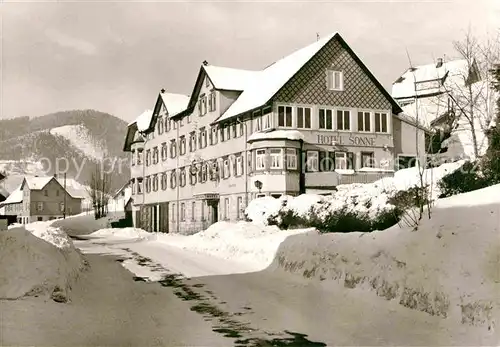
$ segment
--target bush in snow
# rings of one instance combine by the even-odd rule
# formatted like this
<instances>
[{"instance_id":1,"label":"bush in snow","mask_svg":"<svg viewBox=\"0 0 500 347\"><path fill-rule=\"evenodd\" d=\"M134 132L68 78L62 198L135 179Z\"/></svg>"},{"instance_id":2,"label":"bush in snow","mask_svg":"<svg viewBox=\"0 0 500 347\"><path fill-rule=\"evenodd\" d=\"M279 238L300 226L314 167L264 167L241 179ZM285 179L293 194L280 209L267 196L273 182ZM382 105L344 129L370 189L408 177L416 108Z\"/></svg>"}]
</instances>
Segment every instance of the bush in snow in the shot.
<instances>
[{"instance_id":1,"label":"bush in snow","mask_svg":"<svg viewBox=\"0 0 500 347\"><path fill-rule=\"evenodd\" d=\"M437 183L441 193L440 192L439 198L443 198L462 193L464 193L483 188L493 184L482 173L479 168L479 164L475 162L467 161L461 167L446 175Z\"/></svg>"}]
</instances>

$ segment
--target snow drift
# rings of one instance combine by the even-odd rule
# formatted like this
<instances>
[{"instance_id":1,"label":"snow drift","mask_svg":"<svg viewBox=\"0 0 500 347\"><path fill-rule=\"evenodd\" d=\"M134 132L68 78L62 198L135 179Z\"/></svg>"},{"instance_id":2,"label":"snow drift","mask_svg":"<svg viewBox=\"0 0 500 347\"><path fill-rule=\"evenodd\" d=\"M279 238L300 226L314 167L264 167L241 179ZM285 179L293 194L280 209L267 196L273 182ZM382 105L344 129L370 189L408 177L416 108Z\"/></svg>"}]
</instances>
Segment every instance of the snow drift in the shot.
<instances>
[{"instance_id":1,"label":"snow drift","mask_svg":"<svg viewBox=\"0 0 500 347\"><path fill-rule=\"evenodd\" d=\"M0 232L0 273L0 299L15 299L25 296L51 295L54 300L63 302L67 300L70 289L79 272L85 265L80 253L71 244L67 247L60 248L34 235L30 232L22 228L16 228Z\"/></svg>"},{"instance_id":2,"label":"snow drift","mask_svg":"<svg viewBox=\"0 0 500 347\"><path fill-rule=\"evenodd\" d=\"M372 291L388 300L397 300L401 305L443 317L449 317L470 325L482 325L492 328L499 321L500 293L500 209L500 184L485 189L438 200L432 212L432 219L423 218L418 230L413 232L408 228L403 228L397 225L384 231L377 231L369 233L332 233L319 235L310 233L289 237L280 246L271 269L298 274L307 278L336 281L348 288L360 287ZM489 204L473 205L474 201L487 196Z\"/></svg>"}]
</instances>

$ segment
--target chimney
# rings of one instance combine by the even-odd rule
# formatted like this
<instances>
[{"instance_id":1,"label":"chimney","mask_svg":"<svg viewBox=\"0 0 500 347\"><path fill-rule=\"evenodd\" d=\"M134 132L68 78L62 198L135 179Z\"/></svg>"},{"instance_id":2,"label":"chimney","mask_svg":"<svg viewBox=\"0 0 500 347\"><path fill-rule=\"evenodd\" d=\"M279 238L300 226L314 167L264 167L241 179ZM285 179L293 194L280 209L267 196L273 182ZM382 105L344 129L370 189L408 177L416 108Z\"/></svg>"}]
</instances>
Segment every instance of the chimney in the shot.
<instances>
[{"instance_id":1,"label":"chimney","mask_svg":"<svg viewBox=\"0 0 500 347\"><path fill-rule=\"evenodd\" d=\"M438 58L437 61L436 68L440 68L443 64L443 58Z\"/></svg>"}]
</instances>

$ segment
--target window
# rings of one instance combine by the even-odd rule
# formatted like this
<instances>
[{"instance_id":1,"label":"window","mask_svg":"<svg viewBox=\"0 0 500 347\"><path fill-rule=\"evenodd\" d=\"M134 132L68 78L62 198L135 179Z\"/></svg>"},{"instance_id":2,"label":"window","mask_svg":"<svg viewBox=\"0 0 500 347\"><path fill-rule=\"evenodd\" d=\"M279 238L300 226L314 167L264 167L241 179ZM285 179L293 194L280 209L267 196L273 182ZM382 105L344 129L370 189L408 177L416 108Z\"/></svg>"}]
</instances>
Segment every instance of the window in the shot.
<instances>
[{"instance_id":1,"label":"window","mask_svg":"<svg viewBox=\"0 0 500 347\"><path fill-rule=\"evenodd\" d=\"M306 168L308 172L317 172L319 168L319 163L318 152L316 151L307 151L306 156L307 159L306 164Z\"/></svg>"},{"instance_id":2,"label":"window","mask_svg":"<svg viewBox=\"0 0 500 347\"><path fill-rule=\"evenodd\" d=\"M181 203L180 208L181 206L180 211L180 219L181 221L185 221L186 215L186 210L185 203Z\"/></svg>"},{"instance_id":3,"label":"window","mask_svg":"<svg viewBox=\"0 0 500 347\"><path fill-rule=\"evenodd\" d=\"M203 148L207 147L207 132L205 128L201 128L200 130L199 137L199 148Z\"/></svg>"},{"instance_id":4,"label":"window","mask_svg":"<svg viewBox=\"0 0 500 347\"><path fill-rule=\"evenodd\" d=\"M218 130L216 126L215 126L211 128L210 137L210 144L213 145L217 144L218 140Z\"/></svg>"},{"instance_id":5,"label":"window","mask_svg":"<svg viewBox=\"0 0 500 347\"><path fill-rule=\"evenodd\" d=\"M37 205L37 211L43 211L44 205L44 203L42 202L38 202Z\"/></svg>"},{"instance_id":6,"label":"window","mask_svg":"<svg viewBox=\"0 0 500 347\"><path fill-rule=\"evenodd\" d=\"M346 110L338 110L337 113L337 130L347 131L350 130L350 111Z\"/></svg>"},{"instance_id":7,"label":"window","mask_svg":"<svg viewBox=\"0 0 500 347\"><path fill-rule=\"evenodd\" d=\"M196 136L195 132L191 132L190 134L189 145L190 152L194 152L196 149Z\"/></svg>"},{"instance_id":8,"label":"window","mask_svg":"<svg viewBox=\"0 0 500 347\"><path fill-rule=\"evenodd\" d=\"M179 183L180 187L184 187L186 184L186 172L185 168L183 168L180 170L179 177Z\"/></svg>"},{"instance_id":9,"label":"window","mask_svg":"<svg viewBox=\"0 0 500 347\"><path fill-rule=\"evenodd\" d=\"M64 212L65 208L64 202L62 202L59 204L60 212Z\"/></svg>"},{"instance_id":10,"label":"window","mask_svg":"<svg viewBox=\"0 0 500 347\"><path fill-rule=\"evenodd\" d=\"M170 131L171 127L171 121L168 117L168 115L165 119L165 130L166 132Z\"/></svg>"},{"instance_id":11,"label":"window","mask_svg":"<svg viewBox=\"0 0 500 347\"><path fill-rule=\"evenodd\" d=\"M370 114L370 112L358 112L358 131L363 132L367 132L371 131Z\"/></svg>"},{"instance_id":12,"label":"window","mask_svg":"<svg viewBox=\"0 0 500 347\"><path fill-rule=\"evenodd\" d=\"M48 197L48 191L46 190L44 190L44 196Z\"/></svg>"},{"instance_id":13,"label":"window","mask_svg":"<svg viewBox=\"0 0 500 347\"><path fill-rule=\"evenodd\" d=\"M163 161L167 160L168 156L168 148L166 143L164 143L166 142L162 143L162 149L161 153L162 161Z\"/></svg>"},{"instance_id":14,"label":"window","mask_svg":"<svg viewBox=\"0 0 500 347\"><path fill-rule=\"evenodd\" d=\"M177 124L177 120L173 120L172 123L173 121L173 128L174 130L177 129L178 125Z\"/></svg>"},{"instance_id":15,"label":"window","mask_svg":"<svg viewBox=\"0 0 500 347\"><path fill-rule=\"evenodd\" d=\"M246 126L246 122L244 125L244 123L240 123L239 126L239 136L243 136L244 134L244 126Z\"/></svg>"},{"instance_id":16,"label":"window","mask_svg":"<svg viewBox=\"0 0 500 347\"><path fill-rule=\"evenodd\" d=\"M164 129L164 125L162 117L160 117L162 116L158 117L157 122L157 127L158 133L159 135L163 134Z\"/></svg>"},{"instance_id":17,"label":"window","mask_svg":"<svg viewBox=\"0 0 500 347\"><path fill-rule=\"evenodd\" d=\"M350 170L354 169L354 154L350 152L335 152L335 170Z\"/></svg>"},{"instance_id":18,"label":"window","mask_svg":"<svg viewBox=\"0 0 500 347\"><path fill-rule=\"evenodd\" d=\"M236 157L236 166L235 175L237 176L241 176L243 173L243 157L244 156L240 155Z\"/></svg>"},{"instance_id":19,"label":"window","mask_svg":"<svg viewBox=\"0 0 500 347\"><path fill-rule=\"evenodd\" d=\"M260 110L253 112L253 117L254 123L253 121L254 127L254 132L257 132L262 130L262 113Z\"/></svg>"},{"instance_id":20,"label":"window","mask_svg":"<svg viewBox=\"0 0 500 347\"><path fill-rule=\"evenodd\" d=\"M214 181L218 179L219 167L218 162L215 160L210 163L209 171L210 175L210 180Z\"/></svg>"},{"instance_id":21,"label":"window","mask_svg":"<svg viewBox=\"0 0 500 347\"><path fill-rule=\"evenodd\" d=\"M153 164L157 164L159 161L159 147L154 147L153 152Z\"/></svg>"},{"instance_id":22,"label":"window","mask_svg":"<svg viewBox=\"0 0 500 347\"><path fill-rule=\"evenodd\" d=\"M232 137L235 138L238 136L237 128L237 124L235 122L232 126Z\"/></svg>"},{"instance_id":23,"label":"window","mask_svg":"<svg viewBox=\"0 0 500 347\"><path fill-rule=\"evenodd\" d=\"M398 154L397 161L397 169L404 169L414 167L416 167L417 163L417 159L415 156L399 155Z\"/></svg>"},{"instance_id":24,"label":"window","mask_svg":"<svg viewBox=\"0 0 500 347\"><path fill-rule=\"evenodd\" d=\"M191 220L194 221L195 221L196 204L196 203L194 200L191 204Z\"/></svg>"},{"instance_id":25,"label":"window","mask_svg":"<svg viewBox=\"0 0 500 347\"><path fill-rule=\"evenodd\" d=\"M266 151L262 149L260 150L256 150L256 170L264 170L265 168L265 161Z\"/></svg>"},{"instance_id":26,"label":"window","mask_svg":"<svg viewBox=\"0 0 500 347\"><path fill-rule=\"evenodd\" d=\"M201 182L202 183L207 181L207 177L208 165L209 164L203 163L198 173L199 175L199 182Z\"/></svg>"},{"instance_id":27,"label":"window","mask_svg":"<svg viewBox=\"0 0 500 347\"><path fill-rule=\"evenodd\" d=\"M199 103L198 101L199 115L201 116L205 115L207 112L207 98L204 94L200 96Z\"/></svg>"},{"instance_id":28,"label":"window","mask_svg":"<svg viewBox=\"0 0 500 347\"><path fill-rule=\"evenodd\" d=\"M171 216L172 221L175 222L176 216L175 218L176 214L176 207L175 203L172 203L172 207Z\"/></svg>"},{"instance_id":29,"label":"window","mask_svg":"<svg viewBox=\"0 0 500 347\"><path fill-rule=\"evenodd\" d=\"M328 109L319 109L319 128L321 129L325 129L332 130L333 128L333 115L332 110Z\"/></svg>"},{"instance_id":30,"label":"window","mask_svg":"<svg viewBox=\"0 0 500 347\"><path fill-rule=\"evenodd\" d=\"M138 194L142 194L143 190L143 184L142 179L138 179L137 184L137 192Z\"/></svg>"},{"instance_id":31,"label":"window","mask_svg":"<svg viewBox=\"0 0 500 347\"><path fill-rule=\"evenodd\" d=\"M375 167L374 153L372 152L361 152L361 167L367 167L371 168Z\"/></svg>"},{"instance_id":32,"label":"window","mask_svg":"<svg viewBox=\"0 0 500 347\"><path fill-rule=\"evenodd\" d=\"M283 127L292 127L292 107L290 106L278 106L278 126Z\"/></svg>"},{"instance_id":33,"label":"window","mask_svg":"<svg viewBox=\"0 0 500 347\"><path fill-rule=\"evenodd\" d=\"M286 151L286 168L289 170L296 170L298 169L297 154L297 150L292 148L287 148Z\"/></svg>"},{"instance_id":34,"label":"window","mask_svg":"<svg viewBox=\"0 0 500 347\"><path fill-rule=\"evenodd\" d=\"M380 132L387 133L388 131L388 115L385 113L380 113L376 112L375 115L375 132Z\"/></svg>"},{"instance_id":35,"label":"window","mask_svg":"<svg viewBox=\"0 0 500 347\"><path fill-rule=\"evenodd\" d=\"M320 151L319 154L319 171L322 172L326 172L333 171L335 167L335 154L334 152L324 151Z\"/></svg>"},{"instance_id":36,"label":"window","mask_svg":"<svg viewBox=\"0 0 500 347\"><path fill-rule=\"evenodd\" d=\"M172 189L176 188L177 184L177 176L175 168L174 170L172 170L170 178L170 186Z\"/></svg>"},{"instance_id":37,"label":"window","mask_svg":"<svg viewBox=\"0 0 500 347\"><path fill-rule=\"evenodd\" d=\"M167 188L167 174L165 173L163 173L161 177L161 188L162 190L166 190Z\"/></svg>"},{"instance_id":38,"label":"window","mask_svg":"<svg viewBox=\"0 0 500 347\"><path fill-rule=\"evenodd\" d=\"M205 221L205 202L203 201L201 201L201 220L204 221Z\"/></svg>"},{"instance_id":39,"label":"window","mask_svg":"<svg viewBox=\"0 0 500 347\"><path fill-rule=\"evenodd\" d=\"M270 152L270 161L271 163L270 168L273 169L281 169L283 166L283 160L282 153L282 149L271 149Z\"/></svg>"},{"instance_id":40,"label":"window","mask_svg":"<svg viewBox=\"0 0 500 347\"><path fill-rule=\"evenodd\" d=\"M237 219L241 219L244 214L243 213L243 201L242 197L237 197Z\"/></svg>"},{"instance_id":41,"label":"window","mask_svg":"<svg viewBox=\"0 0 500 347\"><path fill-rule=\"evenodd\" d=\"M297 107L297 117L296 115L297 123L297 128L304 128L308 129L311 128L311 108L299 107Z\"/></svg>"},{"instance_id":42,"label":"window","mask_svg":"<svg viewBox=\"0 0 500 347\"><path fill-rule=\"evenodd\" d=\"M137 165L142 165L143 152L141 151L137 151Z\"/></svg>"},{"instance_id":43,"label":"window","mask_svg":"<svg viewBox=\"0 0 500 347\"><path fill-rule=\"evenodd\" d=\"M152 165L151 164L151 152L149 148L146 152L146 166Z\"/></svg>"},{"instance_id":44,"label":"window","mask_svg":"<svg viewBox=\"0 0 500 347\"><path fill-rule=\"evenodd\" d=\"M226 134L227 134L226 140L229 140L231 137L231 125L227 125L225 126L226 130Z\"/></svg>"},{"instance_id":45,"label":"window","mask_svg":"<svg viewBox=\"0 0 500 347\"><path fill-rule=\"evenodd\" d=\"M152 188L152 178L151 176L147 176L146 179L146 190L148 193L151 192Z\"/></svg>"},{"instance_id":46,"label":"window","mask_svg":"<svg viewBox=\"0 0 500 347\"><path fill-rule=\"evenodd\" d=\"M223 142L225 141L225 133L226 129L225 129L226 127L225 126L221 126L220 128L219 126L220 132L220 141Z\"/></svg>"},{"instance_id":47,"label":"window","mask_svg":"<svg viewBox=\"0 0 500 347\"><path fill-rule=\"evenodd\" d=\"M43 221L43 217L42 216L38 216L40 217L37 217L37 221Z\"/></svg>"},{"instance_id":48,"label":"window","mask_svg":"<svg viewBox=\"0 0 500 347\"><path fill-rule=\"evenodd\" d=\"M225 179L229 177L230 177L230 167L229 158L225 157L223 161L223 170L222 175Z\"/></svg>"},{"instance_id":49,"label":"window","mask_svg":"<svg viewBox=\"0 0 500 347\"><path fill-rule=\"evenodd\" d=\"M184 135L180 137L180 155L184 155L186 152L186 139Z\"/></svg>"},{"instance_id":50,"label":"window","mask_svg":"<svg viewBox=\"0 0 500 347\"><path fill-rule=\"evenodd\" d=\"M197 182L197 175L198 171L196 166L192 165L190 169L190 183L191 185L195 185Z\"/></svg>"},{"instance_id":51,"label":"window","mask_svg":"<svg viewBox=\"0 0 500 347\"><path fill-rule=\"evenodd\" d=\"M209 94L209 111L215 111L216 109L216 93L217 92L213 91Z\"/></svg>"},{"instance_id":52,"label":"window","mask_svg":"<svg viewBox=\"0 0 500 347\"><path fill-rule=\"evenodd\" d=\"M173 140L171 140L170 152L171 158L175 158L177 154L177 146L174 138Z\"/></svg>"},{"instance_id":53,"label":"window","mask_svg":"<svg viewBox=\"0 0 500 347\"><path fill-rule=\"evenodd\" d=\"M159 186L158 181L158 176L156 173L153 177L153 191L158 191Z\"/></svg>"},{"instance_id":54,"label":"window","mask_svg":"<svg viewBox=\"0 0 500 347\"><path fill-rule=\"evenodd\" d=\"M272 128L273 126L273 118L272 120L273 115L271 107L268 107L264 109L263 113L262 128L263 130Z\"/></svg>"},{"instance_id":55,"label":"window","mask_svg":"<svg viewBox=\"0 0 500 347\"><path fill-rule=\"evenodd\" d=\"M229 219L229 206L230 206L229 202L229 198L225 198L224 203L224 219L227 220Z\"/></svg>"},{"instance_id":56,"label":"window","mask_svg":"<svg viewBox=\"0 0 500 347\"><path fill-rule=\"evenodd\" d=\"M338 91L342 91L344 86L342 85L344 84L343 77L343 72L341 71L327 70L327 86L329 90Z\"/></svg>"}]
</instances>

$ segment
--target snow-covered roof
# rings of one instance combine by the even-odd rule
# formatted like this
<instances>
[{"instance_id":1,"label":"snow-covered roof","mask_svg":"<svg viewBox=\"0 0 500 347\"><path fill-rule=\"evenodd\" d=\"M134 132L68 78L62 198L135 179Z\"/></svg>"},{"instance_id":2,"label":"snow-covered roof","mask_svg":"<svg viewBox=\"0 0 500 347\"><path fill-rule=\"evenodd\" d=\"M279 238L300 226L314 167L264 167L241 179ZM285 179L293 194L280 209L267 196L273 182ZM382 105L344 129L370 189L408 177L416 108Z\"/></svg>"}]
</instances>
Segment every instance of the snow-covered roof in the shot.
<instances>
[{"instance_id":1,"label":"snow-covered roof","mask_svg":"<svg viewBox=\"0 0 500 347\"><path fill-rule=\"evenodd\" d=\"M187 108L190 97L182 94L162 92L164 93L160 93L161 97L170 117L174 116L183 111ZM149 122L148 128L150 124Z\"/></svg>"},{"instance_id":2,"label":"snow-covered roof","mask_svg":"<svg viewBox=\"0 0 500 347\"><path fill-rule=\"evenodd\" d=\"M7 199L0 203L0 206L2 206L10 204L21 203L23 200L23 193L21 189L21 185L19 185L7 198Z\"/></svg>"},{"instance_id":3,"label":"snow-covered roof","mask_svg":"<svg viewBox=\"0 0 500 347\"><path fill-rule=\"evenodd\" d=\"M152 120L153 112L153 111L149 109L145 111L136 119L135 124L136 122L137 126L138 131L146 131L150 126Z\"/></svg>"},{"instance_id":4,"label":"snow-covered roof","mask_svg":"<svg viewBox=\"0 0 500 347\"><path fill-rule=\"evenodd\" d=\"M0 196L3 196L5 198L9 195L8 191L5 188L1 187L0 188Z\"/></svg>"},{"instance_id":5,"label":"snow-covered roof","mask_svg":"<svg viewBox=\"0 0 500 347\"><path fill-rule=\"evenodd\" d=\"M333 33L277 61L260 72L256 72L248 82L247 86L235 102L215 121L222 121L230 118L263 105L293 77L303 65L307 63L320 49L337 34Z\"/></svg>"},{"instance_id":6,"label":"snow-covered roof","mask_svg":"<svg viewBox=\"0 0 500 347\"><path fill-rule=\"evenodd\" d=\"M455 78L458 76L467 76L468 65L466 60L461 59L445 62L439 67L437 67L436 63L424 65L416 66L405 71L392 85L392 96L397 99L408 98L416 95L419 96L433 94L445 91L438 82L432 83L431 81L443 80L446 75L446 79L451 78ZM415 91L415 83L422 83L424 82L430 82L427 86L423 86L421 90Z\"/></svg>"},{"instance_id":7,"label":"snow-covered roof","mask_svg":"<svg viewBox=\"0 0 500 347\"><path fill-rule=\"evenodd\" d=\"M63 178L56 178L53 176L35 177L37 176L26 176L23 182L25 182L30 190L42 190L52 179L56 179L57 182L64 188L65 183ZM78 199L84 199L86 195L85 192L85 187L71 178L66 178L66 190L71 197Z\"/></svg>"},{"instance_id":8,"label":"snow-covered roof","mask_svg":"<svg viewBox=\"0 0 500 347\"><path fill-rule=\"evenodd\" d=\"M25 181L28 187L28 189L33 190L41 190L55 177L51 176L38 177L34 176L36 177L25 177Z\"/></svg>"},{"instance_id":9,"label":"snow-covered roof","mask_svg":"<svg viewBox=\"0 0 500 347\"><path fill-rule=\"evenodd\" d=\"M227 90L242 91L246 89L252 82L255 78L258 75L259 71L254 71L208 65L202 66L216 89Z\"/></svg>"},{"instance_id":10,"label":"snow-covered roof","mask_svg":"<svg viewBox=\"0 0 500 347\"><path fill-rule=\"evenodd\" d=\"M248 138L248 142L251 142L261 140L281 139L290 140L296 140L294 141L304 140L304 135L300 131L296 130L272 130L274 131L262 132L258 132L254 133Z\"/></svg>"},{"instance_id":11,"label":"snow-covered roof","mask_svg":"<svg viewBox=\"0 0 500 347\"><path fill-rule=\"evenodd\" d=\"M446 99L441 95L417 99L417 101L402 107L404 114L410 117L414 120L418 119L419 123L427 127L431 126L432 122L442 115L447 112L446 103Z\"/></svg>"}]
</instances>

